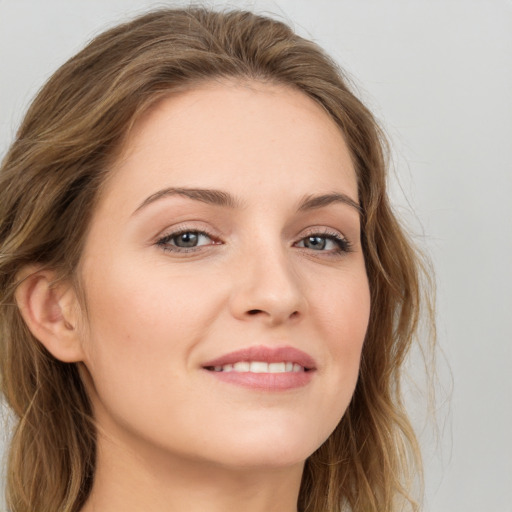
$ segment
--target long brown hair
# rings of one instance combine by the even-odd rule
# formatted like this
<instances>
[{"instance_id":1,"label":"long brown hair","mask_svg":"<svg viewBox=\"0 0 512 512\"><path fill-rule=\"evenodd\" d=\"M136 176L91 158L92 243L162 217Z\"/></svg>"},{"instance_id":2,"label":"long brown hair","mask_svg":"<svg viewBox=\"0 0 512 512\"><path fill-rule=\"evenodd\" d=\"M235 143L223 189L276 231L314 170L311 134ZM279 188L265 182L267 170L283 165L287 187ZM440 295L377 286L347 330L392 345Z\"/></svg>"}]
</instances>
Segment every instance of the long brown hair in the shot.
<instances>
[{"instance_id":1,"label":"long brown hair","mask_svg":"<svg viewBox=\"0 0 512 512\"><path fill-rule=\"evenodd\" d=\"M363 349L359 380L348 410L328 440L306 461L299 501L299 511L328 512L381 512L394 510L401 499L416 511L417 506L410 496L409 482L421 469L416 439L403 407L400 388L401 368L417 328L420 309L421 262L390 208L386 191L386 143L372 114L351 92L341 70L316 44L299 37L285 24L247 11L215 12L200 8L157 10L101 34L52 76L33 102L2 165L0 175L0 369L2 391L17 420L9 452L7 475L7 501L11 512L77 512L84 505L92 486L95 468L95 432L91 407L76 365L58 361L31 335L17 308L14 295L20 270L33 263L54 269L64 278L72 278L79 262L84 238L97 196L113 158L136 118L161 96L212 79L225 77L275 82L298 89L319 103L341 128L350 149L358 178L360 202L363 210L361 233L371 293L370 322Z\"/></svg>"}]
</instances>

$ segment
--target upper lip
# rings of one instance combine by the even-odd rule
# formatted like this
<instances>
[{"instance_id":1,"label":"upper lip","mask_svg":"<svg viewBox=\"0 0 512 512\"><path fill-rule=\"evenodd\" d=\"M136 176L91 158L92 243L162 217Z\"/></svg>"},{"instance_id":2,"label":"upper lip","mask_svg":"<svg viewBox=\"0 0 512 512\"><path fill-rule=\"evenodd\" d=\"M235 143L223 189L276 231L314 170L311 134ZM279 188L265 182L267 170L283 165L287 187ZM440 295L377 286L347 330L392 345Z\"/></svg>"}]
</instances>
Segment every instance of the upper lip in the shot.
<instances>
[{"instance_id":1,"label":"upper lip","mask_svg":"<svg viewBox=\"0 0 512 512\"><path fill-rule=\"evenodd\" d=\"M293 362L309 370L316 369L316 362L310 355L300 350L290 346L274 347L269 347L260 345L245 348L228 353L206 362L202 366L205 368L225 365L243 361L258 361L270 363L279 362Z\"/></svg>"}]
</instances>

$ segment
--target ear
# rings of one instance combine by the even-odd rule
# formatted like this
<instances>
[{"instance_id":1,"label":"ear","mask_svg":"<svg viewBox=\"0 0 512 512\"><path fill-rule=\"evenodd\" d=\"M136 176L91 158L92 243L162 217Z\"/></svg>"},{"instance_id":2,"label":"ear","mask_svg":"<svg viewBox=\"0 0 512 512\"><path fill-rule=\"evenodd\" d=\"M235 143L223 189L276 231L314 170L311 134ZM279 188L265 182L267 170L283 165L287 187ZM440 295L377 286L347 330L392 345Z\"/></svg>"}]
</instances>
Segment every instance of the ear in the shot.
<instances>
[{"instance_id":1,"label":"ear","mask_svg":"<svg viewBox=\"0 0 512 512\"><path fill-rule=\"evenodd\" d=\"M55 271L40 269L32 266L25 268L21 276L21 281L16 291L15 297L22 316L32 334L39 340L54 357L64 362L75 362L84 360L81 340L78 332L79 304L74 290L70 283L57 282Z\"/></svg>"}]
</instances>

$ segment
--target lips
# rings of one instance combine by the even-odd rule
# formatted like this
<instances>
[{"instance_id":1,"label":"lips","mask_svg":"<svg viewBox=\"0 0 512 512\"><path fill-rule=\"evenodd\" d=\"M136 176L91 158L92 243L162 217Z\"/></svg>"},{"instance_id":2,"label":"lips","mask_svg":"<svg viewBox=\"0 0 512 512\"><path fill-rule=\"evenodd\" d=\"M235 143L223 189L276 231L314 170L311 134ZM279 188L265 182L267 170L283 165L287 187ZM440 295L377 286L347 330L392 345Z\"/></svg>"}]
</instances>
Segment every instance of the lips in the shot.
<instances>
[{"instance_id":1,"label":"lips","mask_svg":"<svg viewBox=\"0 0 512 512\"><path fill-rule=\"evenodd\" d=\"M304 386L309 383L316 369L316 364L313 358L304 352L292 347L280 347L272 348L264 346L254 346L226 354L206 362L201 366L213 377L225 382L261 391L282 391Z\"/></svg>"},{"instance_id":2,"label":"lips","mask_svg":"<svg viewBox=\"0 0 512 512\"><path fill-rule=\"evenodd\" d=\"M215 369L215 367L223 367L227 365L234 365L240 362L263 362L268 364L275 363L289 363L296 364L308 371L316 369L316 364L313 358L303 351L290 347L278 347L274 348L263 346L254 346L226 354L207 362L202 365L204 369Z\"/></svg>"}]
</instances>

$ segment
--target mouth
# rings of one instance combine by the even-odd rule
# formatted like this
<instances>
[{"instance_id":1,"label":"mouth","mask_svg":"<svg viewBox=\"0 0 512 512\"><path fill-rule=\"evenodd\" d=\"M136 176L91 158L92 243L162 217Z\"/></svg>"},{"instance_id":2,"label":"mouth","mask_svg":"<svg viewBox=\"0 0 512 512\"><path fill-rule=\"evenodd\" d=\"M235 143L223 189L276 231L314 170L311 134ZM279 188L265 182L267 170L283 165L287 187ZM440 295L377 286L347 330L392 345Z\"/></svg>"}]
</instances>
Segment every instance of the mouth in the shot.
<instances>
[{"instance_id":1,"label":"mouth","mask_svg":"<svg viewBox=\"0 0 512 512\"><path fill-rule=\"evenodd\" d=\"M304 386L309 383L316 369L316 364L312 357L304 352L292 347L277 347L255 346L226 354L204 364L202 368L215 377L225 382L257 390L272 391L282 391Z\"/></svg>"},{"instance_id":2,"label":"mouth","mask_svg":"<svg viewBox=\"0 0 512 512\"><path fill-rule=\"evenodd\" d=\"M291 361L276 362L270 363L263 361L238 361L237 363L231 364L220 365L205 367L206 370L217 372L260 373L269 373L273 374L286 373L294 373L310 371L312 370Z\"/></svg>"}]
</instances>

